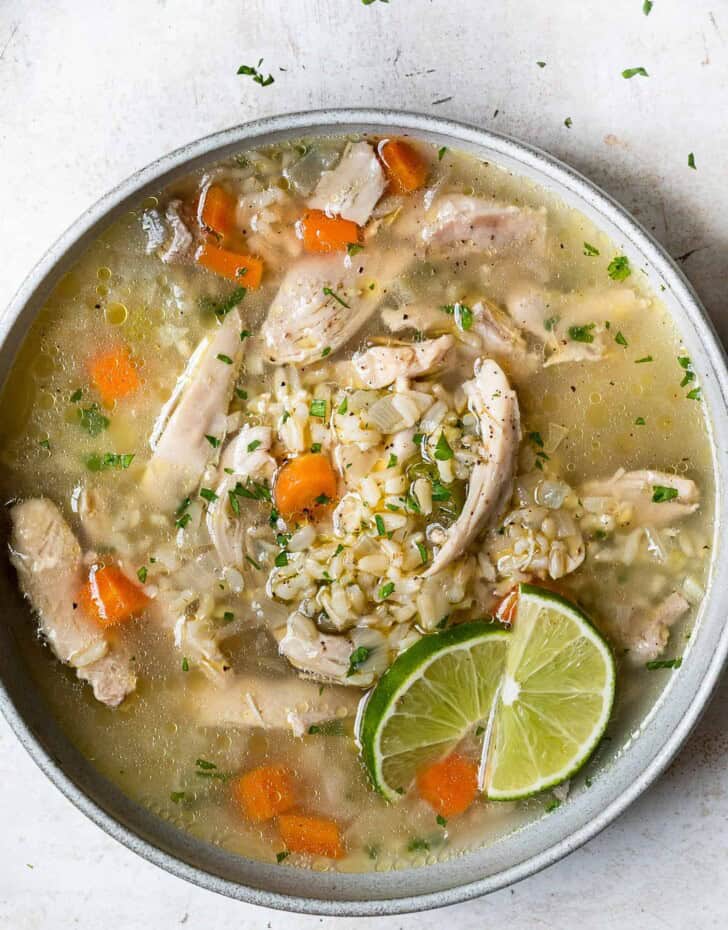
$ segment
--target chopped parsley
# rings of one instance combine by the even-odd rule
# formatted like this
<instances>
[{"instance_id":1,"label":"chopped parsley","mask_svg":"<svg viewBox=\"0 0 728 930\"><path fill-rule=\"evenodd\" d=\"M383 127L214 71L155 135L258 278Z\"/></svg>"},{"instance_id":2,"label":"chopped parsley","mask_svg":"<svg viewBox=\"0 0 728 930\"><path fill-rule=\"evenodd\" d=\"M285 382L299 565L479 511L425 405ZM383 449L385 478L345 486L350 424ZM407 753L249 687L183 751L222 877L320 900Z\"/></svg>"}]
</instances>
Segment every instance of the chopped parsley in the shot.
<instances>
[{"instance_id":1,"label":"chopped parsley","mask_svg":"<svg viewBox=\"0 0 728 930\"><path fill-rule=\"evenodd\" d=\"M615 336L615 342L624 347L628 347L628 342L620 330Z\"/></svg>"},{"instance_id":2,"label":"chopped parsley","mask_svg":"<svg viewBox=\"0 0 728 930\"><path fill-rule=\"evenodd\" d=\"M537 446L542 448L544 446L544 442L540 432L534 431L529 433L529 439Z\"/></svg>"},{"instance_id":3,"label":"chopped parsley","mask_svg":"<svg viewBox=\"0 0 728 930\"><path fill-rule=\"evenodd\" d=\"M547 332L552 332L559 322L561 317L555 316L547 318L544 322L544 327Z\"/></svg>"},{"instance_id":4,"label":"chopped parsley","mask_svg":"<svg viewBox=\"0 0 728 930\"><path fill-rule=\"evenodd\" d=\"M283 550L277 554L274 561L274 565L279 568L287 566L289 561L288 558L288 554L286 550Z\"/></svg>"},{"instance_id":5,"label":"chopped parsley","mask_svg":"<svg viewBox=\"0 0 728 930\"><path fill-rule=\"evenodd\" d=\"M434 455L436 460L441 461L447 461L453 458L454 453L445 436L444 431L441 432L437 442Z\"/></svg>"},{"instance_id":6,"label":"chopped parsley","mask_svg":"<svg viewBox=\"0 0 728 930\"><path fill-rule=\"evenodd\" d=\"M644 417L640 416L638 416L635 420L635 425L642 426L646 425L646 421Z\"/></svg>"},{"instance_id":7,"label":"chopped parsley","mask_svg":"<svg viewBox=\"0 0 728 930\"><path fill-rule=\"evenodd\" d=\"M447 152L448 151L448 147L446 146L442 146L438 151L438 160L441 161Z\"/></svg>"},{"instance_id":8,"label":"chopped parsley","mask_svg":"<svg viewBox=\"0 0 728 930\"><path fill-rule=\"evenodd\" d=\"M235 487L231 493L244 498L257 501L271 502L271 492L269 487L265 484L255 481L248 477L244 485L239 482L237 482Z\"/></svg>"},{"instance_id":9,"label":"chopped parsley","mask_svg":"<svg viewBox=\"0 0 728 930\"><path fill-rule=\"evenodd\" d=\"M343 300L336 292L329 287L324 287L323 290L324 295L334 298L338 303L348 309L350 309L350 305Z\"/></svg>"},{"instance_id":10,"label":"chopped parsley","mask_svg":"<svg viewBox=\"0 0 728 930\"><path fill-rule=\"evenodd\" d=\"M315 498L315 503L319 505L326 505L331 502L331 498L323 492Z\"/></svg>"},{"instance_id":11,"label":"chopped parsley","mask_svg":"<svg viewBox=\"0 0 728 930\"><path fill-rule=\"evenodd\" d=\"M178 804L186 798L186 792L182 791L174 791L170 793L170 799L173 803Z\"/></svg>"},{"instance_id":12,"label":"chopped parsley","mask_svg":"<svg viewBox=\"0 0 728 930\"><path fill-rule=\"evenodd\" d=\"M594 342L593 330L595 329L596 324L591 323L580 326L573 326L569 327L568 332L569 338L575 341L589 344Z\"/></svg>"},{"instance_id":13,"label":"chopped parsley","mask_svg":"<svg viewBox=\"0 0 728 930\"><path fill-rule=\"evenodd\" d=\"M260 570L261 570L261 565L255 560L250 556L246 554L245 558L248 563L252 565L255 569Z\"/></svg>"},{"instance_id":14,"label":"chopped parsley","mask_svg":"<svg viewBox=\"0 0 728 930\"><path fill-rule=\"evenodd\" d=\"M250 76L254 82L258 84L262 87L266 87L274 83L274 78L270 73L264 77L263 73L259 70L264 58L261 58L255 67L247 65L242 65L237 69L237 74L240 75Z\"/></svg>"},{"instance_id":15,"label":"chopped parsley","mask_svg":"<svg viewBox=\"0 0 728 930\"><path fill-rule=\"evenodd\" d=\"M387 465L388 469L395 467L398 463L398 457L395 453L390 453Z\"/></svg>"},{"instance_id":16,"label":"chopped parsley","mask_svg":"<svg viewBox=\"0 0 728 930\"><path fill-rule=\"evenodd\" d=\"M690 152L688 156L688 166L694 170L697 170L696 165L694 153Z\"/></svg>"},{"instance_id":17,"label":"chopped parsley","mask_svg":"<svg viewBox=\"0 0 728 930\"><path fill-rule=\"evenodd\" d=\"M630 79L637 75L646 77L649 76L645 68L640 66L638 67L628 68L622 71L622 77L626 79Z\"/></svg>"},{"instance_id":18,"label":"chopped parsley","mask_svg":"<svg viewBox=\"0 0 728 930\"><path fill-rule=\"evenodd\" d=\"M189 663L187 658L183 657L182 661L181 666L183 672L188 672L189 670Z\"/></svg>"},{"instance_id":19,"label":"chopped parsley","mask_svg":"<svg viewBox=\"0 0 728 930\"><path fill-rule=\"evenodd\" d=\"M362 646L358 646L350 655L349 660L349 667L347 673L347 677L354 675L367 660L371 652L370 648Z\"/></svg>"},{"instance_id":20,"label":"chopped parsley","mask_svg":"<svg viewBox=\"0 0 728 930\"><path fill-rule=\"evenodd\" d=\"M289 852L284 850L285 851L280 851L276 853L276 862L279 864L283 862L290 854Z\"/></svg>"},{"instance_id":21,"label":"chopped parsley","mask_svg":"<svg viewBox=\"0 0 728 930\"><path fill-rule=\"evenodd\" d=\"M46 439L40 440L38 443L39 446L47 450L50 450L51 446L50 441L47 437Z\"/></svg>"},{"instance_id":22,"label":"chopped parsley","mask_svg":"<svg viewBox=\"0 0 728 930\"><path fill-rule=\"evenodd\" d=\"M245 339L250 337L252 335L250 331L248 330L241 330L240 333L240 341L244 341Z\"/></svg>"},{"instance_id":23,"label":"chopped parsley","mask_svg":"<svg viewBox=\"0 0 728 930\"><path fill-rule=\"evenodd\" d=\"M146 566L141 566L137 571L137 576L141 584L145 584L147 579L148 571Z\"/></svg>"},{"instance_id":24,"label":"chopped parsley","mask_svg":"<svg viewBox=\"0 0 728 930\"><path fill-rule=\"evenodd\" d=\"M205 435L205 438L212 447L216 450L221 444L221 440L216 437L209 435Z\"/></svg>"},{"instance_id":25,"label":"chopped parsley","mask_svg":"<svg viewBox=\"0 0 728 930\"><path fill-rule=\"evenodd\" d=\"M108 428L110 424L110 420L102 414L99 405L94 403L90 407L78 409L77 412L80 426L92 436L96 436Z\"/></svg>"},{"instance_id":26,"label":"chopped parsley","mask_svg":"<svg viewBox=\"0 0 728 930\"><path fill-rule=\"evenodd\" d=\"M379 588L378 595L381 601L385 600L394 592L395 588L395 584L392 582L388 582L383 585Z\"/></svg>"},{"instance_id":27,"label":"chopped parsley","mask_svg":"<svg viewBox=\"0 0 728 930\"><path fill-rule=\"evenodd\" d=\"M436 821L438 825L444 828L447 824L447 819L440 814L439 813L436 817Z\"/></svg>"},{"instance_id":28,"label":"chopped parsley","mask_svg":"<svg viewBox=\"0 0 728 930\"><path fill-rule=\"evenodd\" d=\"M186 513L181 516L175 521L175 526L180 529L185 529L189 523L191 519L191 515L188 513Z\"/></svg>"},{"instance_id":29,"label":"chopped parsley","mask_svg":"<svg viewBox=\"0 0 728 930\"><path fill-rule=\"evenodd\" d=\"M231 357L223 353L219 353L216 357L218 360L228 365L232 365L233 361Z\"/></svg>"},{"instance_id":30,"label":"chopped parsley","mask_svg":"<svg viewBox=\"0 0 728 930\"><path fill-rule=\"evenodd\" d=\"M321 452L322 447L321 443L313 443L310 448L311 453L317 454Z\"/></svg>"},{"instance_id":31,"label":"chopped parsley","mask_svg":"<svg viewBox=\"0 0 728 930\"><path fill-rule=\"evenodd\" d=\"M678 497L678 491L676 488L659 485L653 486L652 502L659 503L670 501Z\"/></svg>"},{"instance_id":32,"label":"chopped parsley","mask_svg":"<svg viewBox=\"0 0 728 930\"><path fill-rule=\"evenodd\" d=\"M553 800L548 803L545 807L545 812L550 813L558 809L561 805L561 801L555 797Z\"/></svg>"},{"instance_id":33,"label":"chopped parsley","mask_svg":"<svg viewBox=\"0 0 728 930\"><path fill-rule=\"evenodd\" d=\"M363 250L363 246L358 243L354 242L347 243L347 253L351 258Z\"/></svg>"},{"instance_id":34,"label":"chopped parsley","mask_svg":"<svg viewBox=\"0 0 728 930\"><path fill-rule=\"evenodd\" d=\"M250 442L247 446L247 452L253 452L261 445L261 441L256 439Z\"/></svg>"},{"instance_id":35,"label":"chopped parsley","mask_svg":"<svg viewBox=\"0 0 728 930\"><path fill-rule=\"evenodd\" d=\"M584 240L583 247L583 255L591 257L600 255L599 251L596 247L585 241Z\"/></svg>"},{"instance_id":36,"label":"chopped parsley","mask_svg":"<svg viewBox=\"0 0 728 930\"><path fill-rule=\"evenodd\" d=\"M315 399L311 401L309 412L311 416L319 418L325 418L327 405L325 399Z\"/></svg>"},{"instance_id":37,"label":"chopped parsley","mask_svg":"<svg viewBox=\"0 0 728 930\"><path fill-rule=\"evenodd\" d=\"M689 399L698 401L701 400L701 390L699 387L693 389L687 393L686 397Z\"/></svg>"},{"instance_id":38,"label":"chopped parsley","mask_svg":"<svg viewBox=\"0 0 728 930\"><path fill-rule=\"evenodd\" d=\"M246 288L242 287L236 287L229 295L218 302L213 301L208 297L202 297L200 300L200 306L204 309L213 312L218 318L222 318L228 314L231 310L241 302L246 293Z\"/></svg>"},{"instance_id":39,"label":"chopped parsley","mask_svg":"<svg viewBox=\"0 0 728 930\"><path fill-rule=\"evenodd\" d=\"M416 546L421 559L422 564L426 564L428 560L428 555L427 550L423 543L417 541Z\"/></svg>"},{"instance_id":40,"label":"chopped parsley","mask_svg":"<svg viewBox=\"0 0 728 930\"><path fill-rule=\"evenodd\" d=\"M379 514L375 514L375 522L378 536L386 536L386 530L384 522L382 516Z\"/></svg>"},{"instance_id":41,"label":"chopped parsley","mask_svg":"<svg viewBox=\"0 0 728 930\"><path fill-rule=\"evenodd\" d=\"M473 323L473 313L471 308L464 304L458 302L448 305L442 305L440 308L441 311L453 317L458 328L464 331L471 330Z\"/></svg>"},{"instance_id":42,"label":"chopped parsley","mask_svg":"<svg viewBox=\"0 0 728 930\"><path fill-rule=\"evenodd\" d=\"M421 838L415 838L411 839L407 846L407 850L410 852L425 851L429 851L430 847L429 843L425 840Z\"/></svg>"},{"instance_id":43,"label":"chopped parsley","mask_svg":"<svg viewBox=\"0 0 728 930\"><path fill-rule=\"evenodd\" d=\"M649 363L653 361L653 358L650 354L639 359L635 360L635 364L638 364Z\"/></svg>"},{"instance_id":44,"label":"chopped parsley","mask_svg":"<svg viewBox=\"0 0 728 930\"><path fill-rule=\"evenodd\" d=\"M238 398L242 400L248 400L248 393L245 389L237 388L236 387L235 392Z\"/></svg>"},{"instance_id":45,"label":"chopped parsley","mask_svg":"<svg viewBox=\"0 0 728 930\"><path fill-rule=\"evenodd\" d=\"M571 128L573 124L571 117L567 117L564 121L564 126L565 124L566 128Z\"/></svg>"},{"instance_id":46,"label":"chopped parsley","mask_svg":"<svg viewBox=\"0 0 728 930\"><path fill-rule=\"evenodd\" d=\"M79 388L71 394L70 399L70 403L76 403L81 400L83 392L82 388Z\"/></svg>"},{"instance_id":47,"label":"chopped parsley","mask_svg":"<svg viewBox=\"0 0 728 930\"><path fill-rule=\"evenodd\" d=\"M444 502L451 500L451 492L438 480L434 480L432 483L432 497L433 501Z\"/></svg>"},{"instance_id":48,"label":"chopped parsley","mask_svg":"<svg viewBox=\"0 0 728 930\"><path fill-rule=\"evenodd\" d=\"M218 500L218 495L212 490L204 487L200 489L199 495L205 500L212 503Z\"/></svg>"},{"instance_id":49,"label":"chopped parsley","mask_svg":"<svg viewBox=\"0 0 728 930\"><path fill-rule=\"evenodd\" d=\"M332 351L330 346L326 346L322 351L321 356L323 358L327 357L331 352Z\"/></svg>"},{"instance_id":50,"label":"chopped parsley","mask_svg":"<svg viewBox=\"0 0 728 930\"><path fill-rule=\"evenodd\" d=\"M616 255L610 262L607 269L607 273L612 280L619 281L625 280L631 275L632 271L628 257L623 255Z\"/></svg>"},{"instance_id":51,"label":"chopped parsley","mask_svg":"<svg viewBox=\"0 0 728 930\"><path fill-rule=\"evenodd\" d=\"M97 472L112 469L127 469L133 461L135 455L130 453L126 454L106 453L102 455L93 452L86 460L86 467L91 471Z\"/></svg>"},{"instance_id":52,"label":"chopped parsley","mask_svg":"<svg viewBox=\"0 0 728 930\"><path fill-rule=\"evenodd\" d=\"M644 0L642 8L643 13L645 16L649 15L653 7L653 0Z\"/></svg>"},{"instance_id":53,"label":"chopped parsley","mask_svg":"<svg viewBox=\"0 0 728 930\"><path fill-rule=\"evenodd\" d=\"M544 61L537 61L536 63L539 68L545 68L546 66L546 62Z\"/></svg>"},{"instance_id":54,"label":"chopped parsley","mask_svg":"<svg viewBox=\"0 0 728 930\"><path fill-rule=\"evenodd\" d=\"M348 398L345 396L337 409L337 413L340 415L346 415L348 408Z\"/></svg>"},{"instance_id":55,"label":"chopped parsley","mask_svg":"<svg viewBox=\"0 0 728 930\"><path fill-rule=\"evenodd\" d=\"M648 670L667 669L677 669L681 667L682 663L682 657L678 657L673 659L659 660L654 660L647 662L645 666Z\"/></svg>"}]
</instances>

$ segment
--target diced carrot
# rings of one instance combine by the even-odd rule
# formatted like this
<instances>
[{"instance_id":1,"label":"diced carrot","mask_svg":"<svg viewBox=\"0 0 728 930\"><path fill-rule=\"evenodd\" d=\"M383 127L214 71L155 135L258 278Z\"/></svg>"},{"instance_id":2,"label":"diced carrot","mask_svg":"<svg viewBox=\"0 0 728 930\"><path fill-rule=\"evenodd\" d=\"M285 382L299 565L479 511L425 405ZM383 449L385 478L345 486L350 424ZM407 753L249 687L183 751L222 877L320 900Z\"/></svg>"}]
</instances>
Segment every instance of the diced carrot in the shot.
<instances>
[{"instance_id":1,"label":"diced carrot","mask_svg":"<svg viewBox=\"0 0 728 930\"><path fill-rule=\"evenodd\" d=\"M127 621L138 615L146 608L149 599L137 584L133 583L116 565L93 565L90 570L88 579L82 587L79 596L79 602L84 611L104 626L109 626Z\"/></svg>"},{"instance_id":2,"label":"diced carrot","mask_svg":"<svg viewBox=\"0 0 728 930\"><path fill-rule=\"evenodd\" d=\"M291 809L295 803L293 779L288 769L281 765L269 765L258 767L247 772L232 783L233 795L248 819L255 822L260 822L268 820Z\"/></svg>"},{"instance_id":3,"label":"diced carrot","mask_svg":"<svg viewBox=\"0 0 728 930\"><path fill-rule=\"evenodd\" d=\"M337 496L337 477L327 456L321 453L305 453L285 463L279 471L274 488L275 503L278 510L284 518L288 519L297 515L311 513L316 507L325 506Z\"/></svg>"},{"instance_id":4,"label":"diced carrot","mask_svg":"<svg viewBox=\"0 0 728 930\"><path fill-rule=\"evenodd\" d=\"M206 269L251 289L259 287L263 271L263 260L253 256L236 253L216 245L211 242L207 242L200 246L195 257L197 262Z\"/></svg>"},{"instance_id":5,"label":"diced carrot","mask_svg":"<svg viewBox=\"0 0 728 930\"><path fill-rule=\"evenodd\" d=\"M283 814L277 819L282 840L288 851L302 853L337 859L344 855L344 849L338 825L333 821L325 818L295 814Z\"/></svg>"},{"instance_id":6,"label":"diced carrot","mask_svg":"<svg viewBox=\"0 0 728 930\"><path fill-rule=\"evenodd\" d=\"M311 210L304 215L301 221L304 247L308 252L319 253L326 253L346 250L349 244L359 244L360 231L358 226L355 222L338 217L331 217L321 210Z\"/></svg>"},{"instance_id":7,"label":"diced carrot","mask_svg":"<svg viewBox=\"0 0 728 930\"><path fill-rule=\"evenodd\" d=\"M120 346L95 356L89 363L90 377L104 404L110 406L117 400L123 399L137 390L140 384L139 377L128 347Z\"/></svg>"},{"instance_id":8,"label":"diced carrot","mask_svg":"<svg viewBox=\"0 0 728 930\"><path fill-rule=\"evenodd\" d=\"M412 145L402 140L389 140L380 147L380 155L385 167L388 178L394 190L400 193L409 193L423 186L428 175L428 166L419 153Z\"/></svg>"},{"instance_id":9,"label":"diced carrot","mask_svg":"<svg viewBox=\"0 0 728 930\"><path fill-rule=\"evenodd\" d=\"M477 779L478 767L476 763L456 753L454 753L444 759L430 765L417 774L417 786L419 794L438 813L445 817L451 817L463 813L475 799L477 792Z\"/></svg>"},{"instance_id":10,"label":"diced carrot","mask_svg":"<svg viewBox=\"0 0 728 930\"><path fill-rule=\"evenodd\" d=\"M516 587L507 593L497 604L493 613L496 618L502 622L508 624L512 624L517 611L518 603L518 588Z\"/></svg>"},{"instance_id":11,"label":"diced carrot","mask_svg":"<svg viewBox=\"0 0 728 930\"><path fill-rule=\"evenodd\" d=\"M235 200L220 185L212 185L207 189L200 213L200 220L203 226L222 237L230 233L235 228Z\"/></svg>"}]
</instances>

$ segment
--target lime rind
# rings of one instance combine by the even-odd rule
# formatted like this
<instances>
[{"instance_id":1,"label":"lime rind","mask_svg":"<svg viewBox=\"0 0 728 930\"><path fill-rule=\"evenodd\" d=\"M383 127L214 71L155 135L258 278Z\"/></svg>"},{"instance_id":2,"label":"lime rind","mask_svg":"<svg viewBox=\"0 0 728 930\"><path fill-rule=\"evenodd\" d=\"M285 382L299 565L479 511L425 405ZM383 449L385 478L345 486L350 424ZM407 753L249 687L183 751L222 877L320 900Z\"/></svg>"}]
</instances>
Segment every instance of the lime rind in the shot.
<instances>
[{"instance_id":1,"label":"lime rind","mask_svg":"<svg viewBox=\"0 0 728 930\"><path fill-rule=\"evenodd\" d=\"M508 706L503 692L500 697L487 772L487 795L490 800L511 801L526 798L553 787L573 776L589 759L603 735L611 715L615 688L615 665L611 649L584 613L559 595L534 586L520 585L517 621L506 660L504 692L508 692L509 682L515 696ZM556 633L564 640L545 662L543 656L548 653L548 639ZM552 622L542 616L545 610L558 618ZM563 635L569 624L573 627L573 635ZM542 640L534 644L533 636Z\"/></svg>"},{"instance_id":2,"label":"lime rind","mask_svg":"<svg viewBox=\"0 0 728 930\"><path fill-rule=\"evenodd\" d=\"M397 800L409 784L418 768L435 758L445 755L463 738L472 726L487 718L502 672L510 633L482 622L472 622L424 637L399 656L382 677L369 698L361 716L358 730L363 759L374 787L388 800Z\"/></svg>"}]
</instances>

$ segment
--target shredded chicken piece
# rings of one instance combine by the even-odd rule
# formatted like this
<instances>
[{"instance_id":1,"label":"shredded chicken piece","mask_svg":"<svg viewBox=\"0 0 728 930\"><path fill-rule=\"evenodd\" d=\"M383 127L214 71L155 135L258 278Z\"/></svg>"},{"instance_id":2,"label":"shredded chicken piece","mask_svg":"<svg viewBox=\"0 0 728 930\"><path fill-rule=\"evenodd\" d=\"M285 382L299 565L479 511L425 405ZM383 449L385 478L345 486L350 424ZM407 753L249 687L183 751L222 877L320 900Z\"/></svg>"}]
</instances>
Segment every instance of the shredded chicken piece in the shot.
<instances>
[{"instance_id":1,"label":"shredded chicken piece","mask_svg":"<svg viewBox=\"0 0 728 930\"><path fill-rule=\"evenodd\" d=\"M419 332L428 333L446 330L450 328L450 320L440 309L423 304L408 304L400 307L383 309L381 313L382 320L389 330L393 332L399 332L409 329Z\"/></svg>"},{"instance_id":2,"label":"shredded chicken piece","mask_svg":"<svg viewBox=\"0 0 728 930\"><path fill-rule=\"evenodd\" d=\"M511 495L520 435L520 416L517 398L501 368L494 361L481 359L476 364L473 379L463 385L472 412L479 418L483 451L482 458L473 469L463 510L457 520L449 529L444 543L437 553L425 576L436 574L456 559L490 521L500 513Z\"/></svg>"},{"instance_id":3,"label":"shredded chicken piece","mask_svg":"<svg viewBox=\"0 0 728 930\"><path fill-rule=\"evenodd\" d=\"M294 612L288 619L285 633L279 641L279 651L294 667L310 675L351 687L367 688L389 664L386 646L386 636L373 628L354 628L343 634L331 634L320 631L314 622L299 612ZM363 647L363 660L352 665L352 658ZM375 653L380 661L376 662L370 661L371 653Z\"/></svg>"},{"instance_id":4,"label":"shredded chicken piece","mask_svg":"<svg viewBox=\"0 0 728 930\"><path fill-rule=\"evenodd\" d=\"M582 498L611 498L618 502L629 504L632 508L632 519L624 525L650 526L656 528L667 526L695 512L700 504L700 491L693 480L654 470L641 470L626 472L620 468L611 478L591 480L583 483L579 491ZM676 491L677 496L670 498L655 488L667 488L669 493ZM659 502L654 500L654 496L663 497Z\"/></svg>"},{"instance_id":5,"label":"shredded chicken piece","mask_svg":"<svg viewBox=\"0 0 728 930\"><path fill-rule=\"evenodd\" d=\"M10 548L10 558L18 573L21 588L39 617L41 630L59 660L75 668L79 678L90 683L97 701L116 707L137 686L128 647L112 631L103 629L91 618L85 615L78 602L78 596L83 580L81 547L55 504L43 497L16 504L11 510L13 526Z\"/></svg>"},{"instance_id":6,"label":"shredded chicken piece","mask_svg":"<svg viewBox=\"0 0 728 930\"><path fill-rule=\"evenodd\" d=\"M614 620L608 624L608 630L619 645L628 651L628 661L637 666L656 659L663 653L668 641L671 627L688 613L690 604L679 592L674 592L654 608L637 608L631 611L623 621Z\"/></svg>"},{"instance_id":7,"label":"shredded chicken piece","mask_svg":"<svg viewBox=\"0 0 728 930\"><path fill-rule=\"evenodd\" d=\"M529 351L521 331L504 311L486 301L480 301L473 306L473 322L472 329L481 339L481 353L507 365L513 372L522 376L534 372L542 362L540 356Z\"/></svg>"},{"instance_id":8,"label":"shredded chicken piece","mask_svg":"<svg viewBox=\"0 0 728 930\"><path fill-rule=\"evenodd\" d=\"M411 262L411 255L400 249L374 257L357 256L355 264L348 256L335 255L307 256L292 264L283 279L262 326L261 333L268 360L276 364L306 365L332 355L356 333L376 310L388 285Z\"/></svg>"},{"instance_id":9,"label":"shredded chicken piece","mask_svg":"<svg viewBox=\"0 0 728 930\"><path fill-rule=\"evenodd\" d=\"M445 365L455 344L453 336L444 335L439 338L409 345L389 346L372 346L353 356L352 360L361 381L365 387L373 389L383 388L395 382L398 377L415 378L436 371Z\"/></svg>"},{"instance_id":10,"label":"shredded chicken piece","mask_svg":"<svg viewBox=\"0 0 728 930\"><path fill-rule=\"evenodd\" d=\"M271 481L276 468L276 460L269 454L272 443L272 431L270 427L252 426L246 424L227 445L221 458L215 491L218 499L208 505L206 521L208 532L223 566L239 566L243 564L244 554L243 548L244 522L231 510L230 493L238 482L244 482L246 478L260 478Z\"/></svg>"},{"instance_id":11,"label":"shredded chicken piece","mask_svg":"<svg viewBox=\"0 0 728 930\"><path fill-rule=\"evenodd\" d=\"M422 232L422 240L431 247L441 247L470 245L473 249L496 253L519 247L527 247L539 256L545 252L546 232L546 209L535 210L513 206L496 205L487 200L462 194L448 194L436 199Z\"/></svg>"},{"instance_id":12,"label":"shredded chicken piece","mask_svg":"<svg viewBox=\"0 0 728 930\"><path fill-rule=\"evenodd\" d=\"M365 142L349 143L339 163L333 170L324 172L313 194L308 201L309 207L322 210L330 215L339 215L362 226L367 223L376 204L384 191L385 179L381 165L372 146Z\"/></svg>"},{"instance_id":13,"label":"shredded chicken piece","mask_svg":"<svg viewBox=\"0 0 728 930\"><path fill-rule=\"evenodd\" d=\"M171 238L159 253L160 259L166 263L185 261L191 257L195 239L179 213L183 203L177 199L169 203L165 212L166 223L172 234Z\"/></svg>"},{"instance_id":14,"label":"shredded chicken piece","mask_svg":"<svg viewBox=\"0 0 728 930\"><path fill-rule=\"evenodd\" d=\"M249 675L240 675L228 682L221 688L208 683L199 684L188 692L189 714L199 726L208 727L241 729L259 727L268 730L290 730L296 738L305 735L310 726L332 720L348 718L355 713L359 698L358 694L348 689L332 686L322 688L318 683L299 679L283 678L278 679Z\"/></svg>"},{"instance_id":15,"label":"shredded chicken piece","mask_svg":"<svg viewBox=\"0 0 728 930\"><path fill-rule=\"evenodd\" d=\"M242 325L238 309L232 309L213 333L203 338L190 358L169 399L162 408L150 439L150 445L153 451L142 481L143 490L162 510L174 507L197 486L206 466L225 437L227 411L242 358L245 343L239 338Z\"/></svg>"}]
</instances>

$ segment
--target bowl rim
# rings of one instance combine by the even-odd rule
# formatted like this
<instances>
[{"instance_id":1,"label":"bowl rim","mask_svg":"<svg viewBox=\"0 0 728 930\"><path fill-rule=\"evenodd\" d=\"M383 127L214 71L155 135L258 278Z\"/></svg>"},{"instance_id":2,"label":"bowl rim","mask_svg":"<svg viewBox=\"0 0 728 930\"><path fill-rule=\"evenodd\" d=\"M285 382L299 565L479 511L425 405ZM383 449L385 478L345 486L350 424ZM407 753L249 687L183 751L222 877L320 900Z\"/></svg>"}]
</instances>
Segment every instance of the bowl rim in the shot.
<instances>
[{"instance_id":1,"label":"bowl rim","mask_svg":"<svg viewBox=\"0 0 728 930\"><path fill-rule=\"evenodd\" d=\"M715 534L728 513L728 502L721 492L728 469L728 451L722 451L728 432L728 372L725 353L709 318L692 286L666 250L611 196L564 163L536 147L500 133L455 120L386 108L343 108L275 115L215 132L164 155L132 174L88 208L55 242L26 277L0 320L0 347L15 354L32 319L58 277L72 266L99 232L145 194L198 167L212 163L241 148L299 136L358 132L412 134L459 148L493 152L495 158L531 173L549 192L596 217L620 232L628 248L646 256L649 265L671 296L676 325L690 325L694 338L690 354L699 359L704 397L710 411L709 424L715 482ZM308 914L366 916L405 913L463 902L514 883L558 861L596 835L625 810L667 767L694 727L709 700L728 655L728 624L717 628L717 618L726 614L728 595L711 581L701 611L701 623L696 642L704 640L706 614L711 635L700 653L691 642L689 657L699 664L691 671L689 662L665 689L681 707L673 710L670 731L653 746L635 778L595 814L540 851L499 872L442 889L373 900L361 897L327 898L283 893L241 884L184 861L128 827L101 806L58 766L0 680L0 708L19 740L42 771L70 801L108 834L164 870L215 892L258 905ZM711 575L728 566L728 546L714 546ZM406 879L407 873L439 869L441 864L393 873Z\"/></svg>"}]
</instances>

